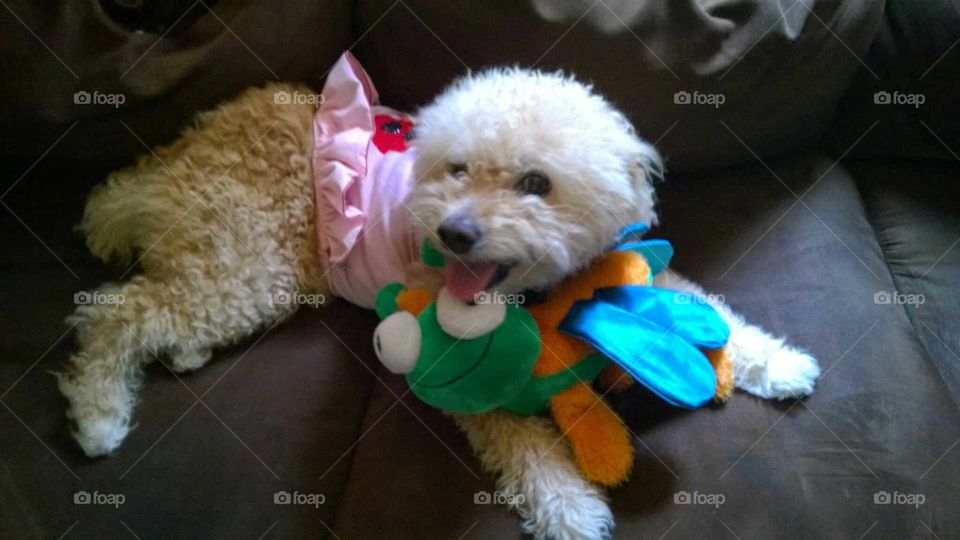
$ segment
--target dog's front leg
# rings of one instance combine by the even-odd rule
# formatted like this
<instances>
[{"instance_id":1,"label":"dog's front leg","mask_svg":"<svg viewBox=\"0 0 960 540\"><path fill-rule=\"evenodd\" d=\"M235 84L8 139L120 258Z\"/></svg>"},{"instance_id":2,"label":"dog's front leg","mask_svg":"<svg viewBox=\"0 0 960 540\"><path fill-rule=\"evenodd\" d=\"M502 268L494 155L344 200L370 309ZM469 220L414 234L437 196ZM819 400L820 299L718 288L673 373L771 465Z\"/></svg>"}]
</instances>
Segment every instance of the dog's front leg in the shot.
<instances>
[{"instance_id":1,"label":"dog's front leg","mask_svg":"<svg viewBox=\"0 0 960 540\"><path fill-rule=\"evenodd\" d=\"M455 422L466 433L471 445L486 469L497 476L497 489L514 496L508 498L522 517L525 530L537 538L570 539L596 539L608 537L613 525L612 514L600 489L586 480L578 469L567 442L552 422L544 418L518 416L504 412L493 412L477 415L454 415Z\"/></svg>"},{"instance_id":2,"label":"dog's front leg","mask_svg":"<svg viewBox=\"0 0 960 540\"><path fill-rule=\"evenodd\" d=\"M801 397L812 393L820 371L817 361L808 353L785 343L783 339L774 337L759 327L750 324L724 304L712 301L708 296L708 300L730 327L731 332L727 350L733 362L735 386L756 396L771 399L783 399ZM701 287L667 268L655 277L654 282L656 286L700 294L705 294Z\"/></svg>"}]
</instances>

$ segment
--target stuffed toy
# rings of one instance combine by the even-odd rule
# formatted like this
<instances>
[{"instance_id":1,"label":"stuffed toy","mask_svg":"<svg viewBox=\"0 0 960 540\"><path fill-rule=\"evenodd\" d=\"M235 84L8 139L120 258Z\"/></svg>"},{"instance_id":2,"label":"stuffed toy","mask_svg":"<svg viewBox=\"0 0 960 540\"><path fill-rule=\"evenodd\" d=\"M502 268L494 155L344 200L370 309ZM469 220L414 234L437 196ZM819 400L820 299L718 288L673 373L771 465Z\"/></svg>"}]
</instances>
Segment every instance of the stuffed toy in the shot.
<instances>
[{"instance_id":1,"label":"stuffed toy","mask_svg":"<svg viewBox=\"0 0 960 540\"><path fill-rule=\"evenodd\" d=\"M612 487L626 480L633 462L633 450L627 427L602 399L607 392L619 392L638 381L670 404L695 409L711 400L724 401L733 390L732 367L724 349L730 330L713 308L697 295L653 287L652 276L664 268L674 252L666 240L638 240L648 227L637 223L622 230L618 244L588 268L563 282L539 304L519 306L498 301L498 295L482 294L473 305L461 301L442 287L436 295L424 289L408 289L397 282L381 289L375 308L382 321L374 333L375 352L389 370L405 375L414 395L438 409L466 415L501 409L520 415L551 414L571 446L578 465L589 480ZM428 266L443 267L443 255L424 240L420 257ZM595 382L603 396L593 389Z\"/></svg>"}]
</instances>

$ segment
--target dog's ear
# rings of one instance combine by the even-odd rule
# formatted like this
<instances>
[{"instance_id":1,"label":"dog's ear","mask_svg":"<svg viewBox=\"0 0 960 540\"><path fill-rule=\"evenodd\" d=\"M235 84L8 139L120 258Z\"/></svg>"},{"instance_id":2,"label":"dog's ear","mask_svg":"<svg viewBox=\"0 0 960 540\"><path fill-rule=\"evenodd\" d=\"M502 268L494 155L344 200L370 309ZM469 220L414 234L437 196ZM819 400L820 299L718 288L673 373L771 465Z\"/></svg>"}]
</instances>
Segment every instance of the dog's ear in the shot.
<instances>
[{"instance_id":1,"label":"dog's ear","mask_svg":"<svg viewBox=\"0 0 960 540\"><path fill-rule=\"evenodd\" d=\"M664 180L664 168L662 158L653 146L636 136L636 147L631 156L628 166L629 174L632 180L637 203L637 219L655 225L658 221L655 209L655 185Z\"/></svg>"}]
</instances>

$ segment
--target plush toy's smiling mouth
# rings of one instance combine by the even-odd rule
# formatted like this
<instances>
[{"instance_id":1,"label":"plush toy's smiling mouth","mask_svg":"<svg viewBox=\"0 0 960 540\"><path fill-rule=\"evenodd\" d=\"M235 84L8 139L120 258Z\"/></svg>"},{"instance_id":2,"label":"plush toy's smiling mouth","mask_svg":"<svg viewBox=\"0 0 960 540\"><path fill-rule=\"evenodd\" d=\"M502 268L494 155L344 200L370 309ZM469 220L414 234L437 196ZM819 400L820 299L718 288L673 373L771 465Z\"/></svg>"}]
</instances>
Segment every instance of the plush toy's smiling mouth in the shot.
<instances>
[{"instance_id":1,"label":"plush toy's smiling mouth","mask_svg":"<svg viewBox=\"0 0 960 540\"><path fill-rule=\"evenodd\" d=\"M487 261L468 261L454 257L447 257L444 272L445 284L450 293L459 300L470 303L474 302L477 294L503 281L507 276L511 267L502 263Z\"/></svg>"},{"instance_id":2,"label":"plush toy's smiling mouth","mask_svg":"<svg viewBox=\"0 0 960 540\"><path fill-rule=\"evenodd\" d=\"M469 362L464 363L467 364L461 372L445 382L427 384L418 380L412 385L427 388L439 388L453 384L467 376L481 366L484 362L492 346L496 334L491 334L485 337L486 340L484 348L481 353L477 355L476 359Z\"/></svg>"}]
</instances>

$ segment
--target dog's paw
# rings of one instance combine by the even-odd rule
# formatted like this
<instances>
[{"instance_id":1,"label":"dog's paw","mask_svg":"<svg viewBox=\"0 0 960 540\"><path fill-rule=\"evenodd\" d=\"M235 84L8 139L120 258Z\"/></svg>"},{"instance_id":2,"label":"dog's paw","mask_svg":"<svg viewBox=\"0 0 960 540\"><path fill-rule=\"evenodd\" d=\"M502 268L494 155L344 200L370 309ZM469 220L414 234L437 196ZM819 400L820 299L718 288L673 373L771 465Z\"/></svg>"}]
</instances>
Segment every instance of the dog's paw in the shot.
<instances>
[{"instance_id":1,"label":"dog's paw","mask_svg":"<svg viewBox=\"0 0 960 540\"><path fill-rule=\"evenodd\" d=\"M111 388L105 385L90 387L65 374L56 374L58 379L58 387L70 403L66 416L73 424L72 435L88 457L97 457L110 454L120 446L130 430L130 420L132 408L132 399L124 388Z\"/></svg>"},{"instance_id":2,"label":"dog's paw","mask_svg":"<svg viewBox=\"0 0 960 540\"><path fill-rule=\"evenodd\" d=\"M807 353L790 347L783 348L771 358L768 364L768 378L769 397L780 399L795 398L812 394L817 380L822 372L816 359Z\"/></svg>"},{"instance_id":3,"label":"dog's paw","mask_svg":"<svg viewBox=\"0 0 960 540\"><path fill-rule=\"evenodd\" d=\"M807 353L786 345L771 350L765 363L750 366L737 383L740 388L759 397L770 399L781 399L797 398L809 395L813 392L815 384L821 373L817 360Z\"/></svg>"},{"instance_id":4,"label":"dog's paw","mask_svg":"<svg viewBox=\"0 0 960 540\"><path fill-rule=\"evenodd\" d=\"M73 432L73 436L88 457L98 457L113 453L122 443L129 431L129 425L123 418L104 416L95 418L74 418L77 425Z\"/></svg>"},{"instance_id":5,"label":"dog's paw","mask_svg":"<svg viewBox=\"0 0 960 540\"><path fill-rule=\"evenodd\" d=\"M591 486L587 489L581 489L565 492L559 491L536 501L526 501L526 507L520 510L524 518L524 530L538 539L573 540L579 539L590 540L598 540L610 538L614 523L612 513L599 490Z\"/></svg>"}]
</instances>

